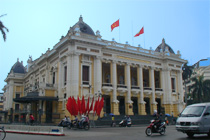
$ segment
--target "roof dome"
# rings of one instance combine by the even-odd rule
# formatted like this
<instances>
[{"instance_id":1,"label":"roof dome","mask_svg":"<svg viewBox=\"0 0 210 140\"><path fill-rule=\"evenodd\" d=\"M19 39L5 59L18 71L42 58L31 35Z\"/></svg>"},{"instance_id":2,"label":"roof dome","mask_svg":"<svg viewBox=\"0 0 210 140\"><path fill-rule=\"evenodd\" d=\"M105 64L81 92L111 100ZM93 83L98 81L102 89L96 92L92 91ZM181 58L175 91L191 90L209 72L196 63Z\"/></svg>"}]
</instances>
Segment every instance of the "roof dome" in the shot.
<instances>
[{"instance_id":1,"label":"roof dome","mask_svg":"<svg viewBox=\"0 0 210 140\"><path fill-rule=\"evenodd\" d=\"M71 29L70 27L70 31L74 31L75 27L78 25L80 29L81 32L84 33L91 35L95 35L95 34L90 26L88 25L84 22L83 23L83 19L81 15L80 17L79 20Z\"/></svg>"},{"instance_id":2,"label":"roof dome","mask_svg":"<svg viewBox=\"0 0 210 140\"><path fill-rule=\"evenodd\" d=\"M25 67L24 67L22 63L19 62L19 59L12 67L10 71L10 72L17 73L22 73L22 74L26 73Z\"/></svg>"},{"instance_id":3,"label":"roof dome","mask_svg":"<svg viewBox=\"0 0 210 140\"><path fill-rule=\"evenodd\" d=\"M155 50L157 52L166 52L167 49L170 53L171 53L175 54L173 50L170 46L165 43L165 39L163 37L162 42Z\"/></svg>"}]
</instances>

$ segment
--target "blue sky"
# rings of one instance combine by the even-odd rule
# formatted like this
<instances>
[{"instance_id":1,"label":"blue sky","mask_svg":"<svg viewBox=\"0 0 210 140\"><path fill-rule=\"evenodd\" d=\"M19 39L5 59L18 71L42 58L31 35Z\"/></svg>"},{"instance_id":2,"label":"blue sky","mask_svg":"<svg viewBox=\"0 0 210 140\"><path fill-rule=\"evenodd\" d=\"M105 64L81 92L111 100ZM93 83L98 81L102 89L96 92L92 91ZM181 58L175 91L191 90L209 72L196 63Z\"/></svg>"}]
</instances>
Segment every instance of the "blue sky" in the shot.
<instances>
[{"instance_id":1,"label":"blue sky","mask_svg":"<svg viewBox=\"0 0 210 140\"><path fill-rule=\"evenodd\" d=\"M103 39L111 41L113 37L117 42L124 43L128 41L129 45L138 46L139 43L143 48L148 49L151 47L155 50L158 45L161 44L162 38L165 38L166 43L173 49L176 54L179 49L182 58L189 61L189 64L193 64L202 59L210 57L210 0L0 0L0 15L8 14L0 19L9 30L6 42L4 42L1 33L0 37L0 92L5 84L4 80L14 63L16 63L18 57L26 66L29 55L32 55L33 60L41 56L41 54L46 52L48 48L52 49L54 45L58 42L62 35L66 35L67 31L79 20L80 15L82 15L84 22L88 24L95 32L99 30ZM117 20L120 19L120 27L116 28L111 32L111 24ZM144 33L138 37L133 37L144 25Z\"/></svg>"}]
</instances>

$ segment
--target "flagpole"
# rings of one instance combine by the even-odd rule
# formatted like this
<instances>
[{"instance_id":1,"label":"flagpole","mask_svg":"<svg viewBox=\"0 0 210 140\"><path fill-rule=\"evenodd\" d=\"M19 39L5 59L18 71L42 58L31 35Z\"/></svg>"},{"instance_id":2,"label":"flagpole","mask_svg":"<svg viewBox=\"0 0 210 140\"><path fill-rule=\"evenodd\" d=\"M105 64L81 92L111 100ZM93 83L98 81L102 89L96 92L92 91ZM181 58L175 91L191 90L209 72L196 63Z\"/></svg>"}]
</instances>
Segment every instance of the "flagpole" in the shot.
<instances>
[{"instance_id":1,"label":"flagpole","mask_svg":"<svg viewBox=\"0 0 210 140\"><path fill-rule=\"evenodd\" d=\"M119 26L119 44L120 42L120 24ZM120 18L119 19L120 21Z\"/></svg>"},{"instance_id":2,"label":"flagpole","mask_svg":"<svg viewBox=\"0 0 210 140\"><path fill-rule=\"evenodd\" d=\"M145 30L144 33L144 47L146 50L145 41ZM145 29L143 25L144 31Z\"/></svg>"},{"instance_id":3,"label":"flagpole","mask_svg":"<svg viewBox=\"0 0 210 140\"><path fill-rule=\"evenodd\" d=\"M132 46L134 46L134 42L133 31L133 20L132 22Z\"/></svg>"}]
</instances>

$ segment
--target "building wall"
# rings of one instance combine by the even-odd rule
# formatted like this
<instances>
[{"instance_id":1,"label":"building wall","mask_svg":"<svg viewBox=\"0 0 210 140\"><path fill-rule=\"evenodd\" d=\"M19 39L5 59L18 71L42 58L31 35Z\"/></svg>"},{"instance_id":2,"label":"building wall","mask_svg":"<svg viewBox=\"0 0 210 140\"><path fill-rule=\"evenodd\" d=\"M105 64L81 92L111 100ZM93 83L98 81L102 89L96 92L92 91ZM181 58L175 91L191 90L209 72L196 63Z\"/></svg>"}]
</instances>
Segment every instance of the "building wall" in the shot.
<instances>
[{"instance_id":1,"label":"building wall","mask_svg":"<svg viewBox=\"0 0 210 140\"><path fill-rule=\"evenodd\" d=\"M120 97L124 98L124 110L126 115L134 115L133 108L134 103L131 98L133 97L137 97L137 102L138 114L141 115L151 114L160 107L165 109L165 113L169 114L173 111L175 116L179 114L184 105L183 98L183 90L181 73L182 73L181 67L185 60L181 59L179 54L174 54L167 52L157 52L153 50L148 50L138 47L131 46L128 44L123 44L111 41L102 40L100 35L88 35L75 30L64 37L54 46L52 50L49 49L37 59L33 61L31 57L28 59L28 72L18 79L24 83L20 86L15 86L14 81L18 80L11 76L18 74L11 73L6 79L7 83L4 94L6 99L4 110L9 110L15 106L14 100L16 92L21 92L21 97L27 96L29 92L35 91L40 94L37 96L52 97L58 97L58 101L52 101L52 122L57 122L66 115L70 115L66 109L66 105L68 97L72 96L75 98L85 96L86 99L95 97L95 101L100 94L103 96L108 95L110 98L110 113L114 113L116 115L120 115L122 105L118 99ZM102 68L103 63L108 63L110 70L110 86L105 86L102 80L104 74ZM27 105L27 109L41 110L46 113L47 101L39 101L37 106L31 106ZM132 87L131 70L132 67L136 68L137 72L135 76L137 80L136 88ZM87 65L89 72L89 81L83 81L83 67ZM160 85L159 89L155 89L155 71L159 71L160 78L159 76ZM172 83L171 78L175 78L175 91L172 91ZM45 113L42 113L41 118L41 122L45 121L47 117ZM146 76L149 81L149 85L144 86L144 79ZM144 74L144 69L148 69L148 75ZM160 98L161 106L155 101ZM120 76L122 76L124 83L120 83ZM145 102L145 98L149 98L148 103ZM65 74L65 66L67 66L67 70ZM101 113L101 117L105 114ZM53 84L53 78L55 82ZM23 107L21 103L21 108Z\"/></svg>"}]
</instances>

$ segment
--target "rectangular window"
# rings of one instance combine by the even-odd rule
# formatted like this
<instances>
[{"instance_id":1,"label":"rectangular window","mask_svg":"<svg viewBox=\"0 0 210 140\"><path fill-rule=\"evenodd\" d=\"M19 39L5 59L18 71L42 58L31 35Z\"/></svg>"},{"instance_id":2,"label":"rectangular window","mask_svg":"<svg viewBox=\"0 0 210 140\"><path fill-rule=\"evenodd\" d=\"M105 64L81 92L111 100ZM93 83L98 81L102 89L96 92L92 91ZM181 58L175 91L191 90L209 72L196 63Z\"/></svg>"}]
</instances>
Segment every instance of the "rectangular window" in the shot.
<instances>
[{"instance_id":1,"label":"rectangular window","mask_svg":"<svg viewBox=\"0 0 210 140\"><path fill-rule=\"evenodd\" d=\"M20 94L16 94L16 98L20 98Z\"/></svg>"},{"instance_id":2,"label":"rectangular window","mask_svg":"<svg viewBox=\"0 0 210 140\"><path fill-rule=\"evenodd\" d=\"M172 92L175 92L175 78L171 78L171 82Z\"/></svg>"},{"instance_id":3,"label":"rectangular window","mask_svg":"<svg viewBox=\"0 0 210 140\"><path fill-rule=\"evenodd\" d=\"M52 84L55 84L55 72L53 72Z\"/></svg>"},{"instance_id":4,"label":"rectangular window","mask_svg":"<svg viewBox=\"0 0 210 140\"><path fill-rule=\"evenodd\" d=\"M67 77L67 66L65 66L64 69L64 85L66 85Z\"/></svg>"},{"instance_id":5,"label":"rectangular window","mask_svg":"<svg viewBox=\"0 0 210 140\"><path fill-rule=\"evenodd\" d=\"M111 79L110 74L111 76L110 67L110 63L102 63L102 76L103 74L102 78L103 84L106 84L107 85L111 83Z\"/></svg>"},{"instance_id":6,"label":"rectangular window","mask_svg":"<svg viewBox=\"0 0 210 140\"><path fill-rule=\"evenodd\" d=\"M19 104L15 104L15 110L19 110Z\"/></svg>"},{"instance_id":7,"label":"rectangular window","mask_svg":"<svg viewBox=\"0 0 210 140\"><path fill-rule=\"evenodd\" d=\"M82 78L83 84L88 85L89 85L89 66L83 66L83 71L82 75L83 73Z\"/></svg>"},{"instance_id":8,"label":"rectangular window","mask_svg":"<svg viewBox=\"0 0 210 140\"><path fill-rule=\"evenodd\" d=\"M137 86L137 68L136 67L132 67L130 68L131 82L132 87L133 86Z\"/></svg>"},{"instance_id":9,"label":"rectangular window","mask_svg":"<svg viewBox=\"0 0 210 140\"><path fill-rule=\"evenodd\" d=\"M149 70L147 69L143 69L143 86L146 87L150 87L150 79Z\"/></svg>"}]
</instances>

